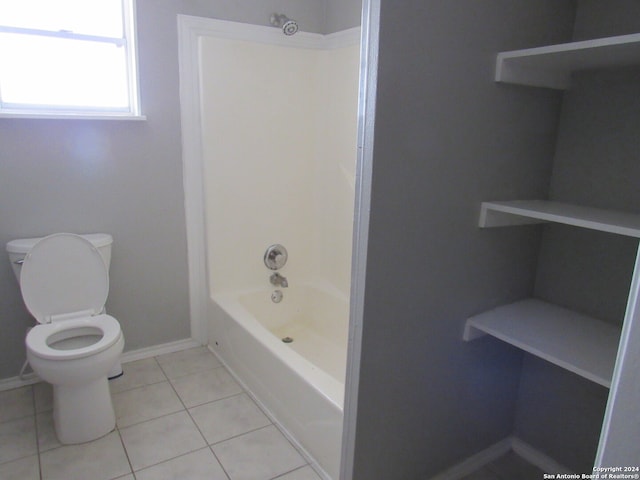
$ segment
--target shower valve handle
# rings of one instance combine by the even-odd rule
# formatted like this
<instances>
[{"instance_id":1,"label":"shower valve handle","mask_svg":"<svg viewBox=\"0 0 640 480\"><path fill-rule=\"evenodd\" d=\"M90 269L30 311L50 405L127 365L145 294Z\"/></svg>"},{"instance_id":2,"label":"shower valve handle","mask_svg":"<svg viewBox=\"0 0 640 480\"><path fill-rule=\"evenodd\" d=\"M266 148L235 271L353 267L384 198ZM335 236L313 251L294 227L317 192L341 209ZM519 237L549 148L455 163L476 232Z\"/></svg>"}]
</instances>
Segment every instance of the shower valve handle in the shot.
<instances>
[{"instance_id":1,"label":"shower valve handle","mask_svg":"<svg viewBox=\"0 0 640 480\"><path fill-rule=\"evenodd\" d=\"M268 247L264 255L264 262L267 267L271 270L277 270L283 267L286 263L288 258L288 254L286 248L279 244L275 244Z\"/></svg>"}]
</instances>

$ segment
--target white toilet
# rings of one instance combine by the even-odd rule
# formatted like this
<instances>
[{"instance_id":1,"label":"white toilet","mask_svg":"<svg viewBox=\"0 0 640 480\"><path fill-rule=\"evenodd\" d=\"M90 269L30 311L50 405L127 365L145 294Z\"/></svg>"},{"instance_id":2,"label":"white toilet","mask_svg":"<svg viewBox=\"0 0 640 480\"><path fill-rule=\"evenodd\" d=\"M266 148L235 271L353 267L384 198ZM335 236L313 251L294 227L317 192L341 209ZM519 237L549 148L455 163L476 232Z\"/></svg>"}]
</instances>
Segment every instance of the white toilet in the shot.
<instances>
[{"instance_id":1,"label":"white toilet","mask_svg":"<svg viewBox=\"0 0 640 480\"><path fill-rule=\"evenodd\" d=\"M58 438L62 444L81 443L97 439L115 428L115 416L108 384L108 377L114 368L119 368L119 358L124 346L124 338L118 321L103 312L109 288L108 267L110 263L112 236L105 234L80 235L61 233L38 239L13 240L7 244L7 250L20 284L22 295L28 309L39 323L26 336L27 358L36 375L53 386L54 424Z\"/></svg>"}]
</instances>

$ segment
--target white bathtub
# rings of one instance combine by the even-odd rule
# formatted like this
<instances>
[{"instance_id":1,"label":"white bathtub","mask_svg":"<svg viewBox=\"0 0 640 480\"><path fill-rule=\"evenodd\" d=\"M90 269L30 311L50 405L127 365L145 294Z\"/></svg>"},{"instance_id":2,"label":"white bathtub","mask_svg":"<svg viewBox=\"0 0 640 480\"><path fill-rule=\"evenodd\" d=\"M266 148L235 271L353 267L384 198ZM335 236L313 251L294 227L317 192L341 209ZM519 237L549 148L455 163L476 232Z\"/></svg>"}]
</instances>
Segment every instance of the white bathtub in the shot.
<instances>
[{"instance_id":1,"label":"white bathtub","mask_svg":"<svg viewBox=\"0 0 640 480\"><path fill-rule=\"evenodd\" d=\"M349 309L348 299L336 291L311 285L300 285L282 289L285 298L279 303L272 302L270 289L214 294L211 301L210 345L235 375L255 394L258 399L310 454L331 479L338 480L339 473ZM293 338L292 343L283 343L283 337Z\"/></svg>"}]
</instances>

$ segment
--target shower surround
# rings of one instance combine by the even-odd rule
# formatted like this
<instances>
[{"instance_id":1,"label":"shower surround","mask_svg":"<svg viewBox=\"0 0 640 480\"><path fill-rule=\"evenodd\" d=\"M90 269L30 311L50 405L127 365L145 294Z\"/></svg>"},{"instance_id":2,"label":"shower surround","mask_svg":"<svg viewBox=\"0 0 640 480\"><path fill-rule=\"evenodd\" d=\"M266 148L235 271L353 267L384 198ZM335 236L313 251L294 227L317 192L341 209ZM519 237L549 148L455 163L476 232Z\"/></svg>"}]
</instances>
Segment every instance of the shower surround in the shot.
<instances>
[{"instance_id":1,"label":"shower surround","mask_svg":"<svg viewBox=\"0 0 640 480\"><path fill-rule=\"evenodd\" d=\"M337 479L339 470L347 341L356 150L359 59L359 28L325 36L303 32L287 38L278 29L211 20L212 32L199 38L199 94L208 288L208 340L211 348L310 456L328 478ZM276 287L268 281L272 273L263 262L264 250L275 242L286 246L289 261L278 273L287 278L287 288ZM275 304L270 297L276 288L282 292L282 300Z\"/></svg>"}]
</instances>

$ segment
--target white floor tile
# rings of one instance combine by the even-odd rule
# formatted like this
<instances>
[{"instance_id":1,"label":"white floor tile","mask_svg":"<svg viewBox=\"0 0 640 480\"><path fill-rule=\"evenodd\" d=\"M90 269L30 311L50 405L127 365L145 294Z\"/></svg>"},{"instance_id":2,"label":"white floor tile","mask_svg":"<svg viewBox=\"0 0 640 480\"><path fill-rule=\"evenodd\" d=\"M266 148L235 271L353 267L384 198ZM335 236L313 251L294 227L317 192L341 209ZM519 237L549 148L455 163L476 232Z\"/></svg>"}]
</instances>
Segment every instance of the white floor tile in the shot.
<instances>
[{"instance_id":1,"label":"white floor tile","mask_svg":"<svg viewBox=\"0 0 640 480\"><path fill-rule=\"evenodd\" d=\"M125 376L109 382L119 429L95 441L77 445L61 445L55 433L52 416L53 402L52 386L44 382L0 393L0 479L41 480L155 480L183 478L187 480L272 480L320 480L317 475L231 376L210 351L203 347L124 364Z\"/></svg>"},{"instance_id":2,"label":"white floor tile","mask_svg":"<svg viewBox=\"0 0 640 480\"><path fill-rule=\"evenodd\" d=\"M27 386L10 390L0 392L0 404L2 408L0 408L0 422L3 422L31 415L34 415L33 391L32 386Z\"/></svg>"},{"instance_id":3,"label":"white floor tile","mask_svg":"<svg viewBox=\"0 0 640 480\"><path fill-rule=\"evenodd\" d=\"M36 414L36 418L38 442L39 451L42 452L61 446L56 434L53 421L53 411L51 410L50 410Z\"/></svg>"},{"instance_id":4,"label":"white floor tile","mask_svg":"<svg viewBox=\"0 0 640 480\"><path fill-rule=\"evenodd\" d=\"M157 383L113 394L112 396L116 417L118 427L124 427L162 416L168 414L177 412L184 409L184 406L169 383L166 381L161 383Z\"/></svg>"},{"instance_id":5,"label":"white floor tile","mask_svg":"<svg viewBox=\"0 0 640 480\"><path fill-rule=\"evenodd\" d=\"M270 421L245 393L191 408L189 412L210 445L269 425Z\"/></svg>"},{"instance_id":6,"label":"white floor tile","mask_svg":"<svg viewBox=\"0 0 640 480\"><path fill-rule=\"evenodd\" d=\"M53 409L53 387L49 384L45 382L41 382L34 385L33 384L36 413L51 410Z\"/></svg>"},{"instance_id":7,"label":"white floor tile","mask_svg":"<svg viewBox=\"0 0 640 480\"><path fill-rule=\"evenodd\" d=\"M242 392L242 387L231 376L224 367L220 367L189 375L170 380L181 399L188 408L192 407L238 394Z\"/></svg>"},{"instance_id":8,"label":"white floor tile","mask_svg":"<svg viewBox=\"0 0 640 480\"><path fill-rule=\"evenodd\" d=\"M37 454L24 458L0 464L0 479L31 480L40 480L40 474Z\"/></svg>"},{"instance_id":9,"label":"white floor tile","mask_svg":"<svg viewBox=\"0 0 640 480\"><path fill-rule=\"evenodd\" d=\"M136 476L137 480L173 480L177 479L194 480L228 480L228 478L217 460L209 448L206 448L184 455L136 472Z\"/></svg>"},{"instance_id":10,"label":"white floor tile","mask_svg":"<svg viewBox=\"0 0 640 480\"><path fill-rule=\"evenodd\" d=\"M116 393L135 388L168 380L155 358L149 358L127 363L122 365L123 371L123 375L115 379L109 381L109 385L112 393Z\"/></svg>"},{"instance_id":11,"label":"white floor tile","mask_svg":"<svg viewBox=\"0 0 640 480\"><path fill-rule=\"evenodd\" d=\"M134 471L138 470L206 446L205 441L186 411L176 413L141 423L120 430L123 441Z\"/></svg>"},{"instance_id":12,"label":"white floor tile","mask_svg":"<svg viewBox=\"0 0 640 480\"><path fill-rule=\"evenodd\" d=\"M231 480L267 480L305 465L305 461L280 432L273 425L217 444L211 447Z\"/></svg>"},{"instance_id":13,"label":"white floor tile","mask_svg":"<svg viewBox=\"0 0 640 480\"><path fill-rule=\"evenodd\" d=\"M67 445L42 453L41 460L42 476L43 480L62 480L77 479L110 480L131 472L123 446L118 433L114 431L99 439L91 442L75 445Z\"/></svg>"},{"instance_id":14,"label":"white floor tile","mask_svg":"<svg viewBox=\"0 0 640 480\"><path fill-rule=\"evenodd\" d=\"M0 423L0 463L18 459L24 457L37 453L35 419L34 415L5 422Z\"/></svg>"},{"instance_id":15,"label":"white floor tile","mask_svg":"<svg viewBox=\"0 0 640 480\"><path fill-rule=\"evenodd\" d=\"M305 466L292 472L285 474L277 478L276 480L321 480L315 471L309 466Z\"/></svg>"},{"instance_id":16,"label":"white floor tile","mask_svg":"<svg viewBox=\"0 0 640 480\"><path fill-rule=\"evenodd\" d=\"M203 371L221 366L220 362L217 359L206 347L201 347L197 348L162 355L155 357L169 379L171 379Z\"/></svg>"}]
</instances>

